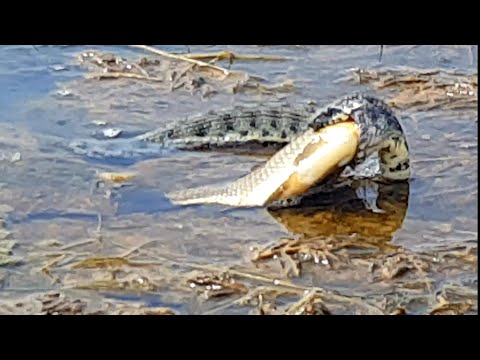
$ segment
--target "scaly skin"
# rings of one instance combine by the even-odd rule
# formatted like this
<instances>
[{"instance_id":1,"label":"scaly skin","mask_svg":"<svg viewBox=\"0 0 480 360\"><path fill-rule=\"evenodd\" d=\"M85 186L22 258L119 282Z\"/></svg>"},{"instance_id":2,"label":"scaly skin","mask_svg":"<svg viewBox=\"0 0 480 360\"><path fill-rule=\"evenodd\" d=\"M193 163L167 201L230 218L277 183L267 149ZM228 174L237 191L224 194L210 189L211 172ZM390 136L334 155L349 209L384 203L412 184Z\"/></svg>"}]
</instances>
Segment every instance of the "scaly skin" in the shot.
<instances>
[{"instance_id":1,"label":"scaly skin","mask_svg":"<svg viewBox=\"0 0 480 360\"><path fill-rule=\"evenodd\" d=\"M196 115L175 122L170 126L152 131L130 139L117 139L109 141L92 140L88 141L75 141L70 144L70 148L76 153L96 158L110 157L127 158L138 156L158 155L164 149L195 150L215 149L232 150L238 153L265 154L271 155L289 142L296 136L306 131L309 127L308 119L317 111L314 106L303 104L275 104L263 105L241 106Z\"/></svg>"},{"instance_id":2,"label":"scaly skin","mask_svg":"<svg viewBox=\"0 0 480 360\"><path fill-rule=\"evenodd\" d=\"M156 155L164 149L198 150L207 149L233 149L237 152L264 153L270 154L281 149L298 137L313 129L315 132L324 127L348 120L354 120L360 130L360 143L354 159L349 166L355 169L365 164L372 154L379 157L379 168L375 175L385 182L408 180L410 175L408 146L399 121L385 103L371 96L361 95L353 95L339 100L321 109L305 104L264 105L236 107L228 110L212 111L206 114L196 115L177 122L172 126L150 132L127 140L121 139L108 142L103 141L74 143L70 145L76 152L96 157L126 157ZM184 196L191 196L190 200L200 199L208 194L217 196L218 202L224 202L217 192L232 193L231 189L202 188L183 192L183 200L189 200Z\"/></svg>"},{"instance_id":3,"label":"scaly skin","mask_svg":"<svg viewBox=\"0 0 480 360\"><path fill-rule=\"evenodd\" d=\"M243 177L225 187L220 189L205 187L197 188L170 194L169 197L172 202L183 205L203 203L218 203L237 207L262 206L273 201L287 199L292 196L302 194L318 181L316 179L322 179L333 172L337 166L342 166L348 164L356 153L359 137L356 124L352 121L325 127L316 132L310 128L272 156L265 165L260 167Z\"/></svg>"},{"instance_id":4,"label":"scaly skin","mask_svg":"<svg viewBox=\"0 0 480 360\"><path fill-rule=\"evenodd\" d=\"M379 159L379 177L386 182L409 180L410 174L408 146L399 121L385 103L371 96L355 95L337 101L318 111L307 119L308 130L296 137L286 146L279 151L262 167L242 178L222 188L206 187L195 188L172 193L168 196L173 202L181 205L207 203L216 203L234 206L257 206L270 205L275 202L292 200L273 196L279 192L283 193L285 187L297 187L293 193L296 196L324 181L334 168L333 164L329 164L329 169L316 170L309 173L309 169L302 169L298 166L299 158L311 157L315 159L310 165L313 169L315 163L323 159L330 162L334 160L340 168L350 164L354 167L360 165L373 154L377 154ZM334 133L339 125L352 123L356 126L344 132ZM302 177L310 179L298 188L297 175L301 171ZM353 158L346 162L342 159L349 151ZM354 140L354 136L347 135L359 132L359 144ZM335 141L342 136L346 142ZM334 157L342 151L347 152L338 157ZM318 160L316 154L321 155Z\"/></svg>"},{"instance_id":5,"label":"scaly skin","mask_svg":"<svg viewBox=\"0 0 480 360\"><path fill-rule=\"evenodd\" d=\"M194 116L181 121L176 124L171 128L158 130L141 135L138 139L146 141L160 143L168 147L189 150L218 147L223 148L249 144L258 143L264 146L271 143L287 144L296 136L306 131L309 125L308 120L316 111L315 107L301 104L272 104L270 105L241 106Z\"/></svg>"},{"instance_id":6,"label":"scaly skin","mask_svg":"<svg viewBox=\"0 0 480 360\"><path fill-rule=\"evenodd\" d=\"M319 111L310 126L315 130L337 122L345 121L346 115L354 120L359 127L361 135L359 149L352 164L354 167L362 164L371 154L378 154L380 162L379 176L385 181L404 181L410 179L410 161L408 144L403 130L399 121L391 109L381 100L369 95L356 94L339 100Z\"/></svg>"}]
</instances>

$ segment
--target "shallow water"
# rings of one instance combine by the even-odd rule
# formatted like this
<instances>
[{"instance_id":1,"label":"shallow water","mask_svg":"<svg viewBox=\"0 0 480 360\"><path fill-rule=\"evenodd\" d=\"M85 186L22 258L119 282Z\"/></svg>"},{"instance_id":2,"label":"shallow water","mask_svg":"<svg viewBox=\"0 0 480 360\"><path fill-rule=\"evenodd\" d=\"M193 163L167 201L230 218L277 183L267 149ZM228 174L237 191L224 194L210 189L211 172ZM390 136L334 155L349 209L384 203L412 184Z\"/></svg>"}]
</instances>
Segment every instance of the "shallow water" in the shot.
<instances>
[{"instance_id":1,"label":"shallow water","mask_svg":"<svg viewBox=\"0 0 480 360\"><path fill-rule=\"evenodd\" d=\"M30 46L1 46L0 51L0 156L0 211L10 238L17 243L12 253L25 260L20 264L0 266L0 287L5 298L52 289L64 289L108 275L70 269L71 264L83 257L117 256L130 248L151 241L146 252L176 263L135 269L134 274L155 279L158 287L149 293L126 289L113 292L96 288L79 291L81 297L111 299L157 306L161 304L181 313L204 313L210 305L198 304L182 276L190 271L184 264L251 267L249 247L257 247L285 237L304 234L309 225L320 235L334 235L341 231L373 237L369 224L394 245L413 251L429 251L443 246L473 244L476 250L478 207L478 139L476 111L406 111L401 114L412 155L414 180L410 184L408 201L400 218L370 218L366 215L318 215L317 220L327 218L338 225L336 229L327 229L311 222L316 216L302 217L306 224L286 212L282 224L264 209L228 209L218 206L173 207L163 194L174 189L234 179L246 173L263 159L222 153L173 152L167 156L136 162L126 166L116 163L95 162L73 153L58 144L72 140L90 138L100 128L92 122L102 121L131 135L154 129L170 120L216 108L265 100L261 95L222 94L206 99L183 93L158 94L153 86L141 84L98 86L93 83L84 87L81 94L76 94L75 81L81 82L85 69L73 62L79 53L93 49L134 57L142 55L142 51L116 46L42 46L37 49ZM226 49L243 54L264 54L289 57L286 62L234 62L231 67L265 79L269 85L292 79L297 91L282 97L299 101L313 100L321 104L369 86L339 81L351 68L406 67L420 69L436 68L475 74L478 64L477 47L457 46L387 46L379 64L379 46L190 46L191 52L206 52ZM318 274L316 268L297 281L305 286L321 286L361 295L373 289L351 271ZM47 242L55 239L65 247L89 239L93 242L74 248L77 252L66 257L56 271L56 281L37 268L50 259L37 255L58 250ZM133 171L138 176L123 188L97 187L96 171ZM458 275L441 275L441 282L476 283L476 267L463 269ZM161 46L165 51L185 51L185 46ZM376 224L380 221L393 222L393 230ZM72 96L59 96L58 90L72 90ZM21 154L20 161L8 161L17 153ZM274 270L266 268L263 273L277 276ZM240 310L232 308L226 313L235 313Z\"/></svg>"}]
</instances>

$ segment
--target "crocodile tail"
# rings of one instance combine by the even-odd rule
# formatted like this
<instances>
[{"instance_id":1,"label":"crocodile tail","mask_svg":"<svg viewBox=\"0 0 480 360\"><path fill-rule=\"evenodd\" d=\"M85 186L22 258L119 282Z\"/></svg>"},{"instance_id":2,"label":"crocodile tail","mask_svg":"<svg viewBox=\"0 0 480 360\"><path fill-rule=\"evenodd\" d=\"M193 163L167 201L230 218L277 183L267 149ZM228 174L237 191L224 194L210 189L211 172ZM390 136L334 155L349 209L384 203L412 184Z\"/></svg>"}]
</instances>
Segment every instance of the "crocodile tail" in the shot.
<instances>
[{"instance_id":1,"label":"crocodile tail","mask_svg":"<svg viewBox=\"0 0 480 360\"><path fill-rule=\"evenodd\" d=\"M123 158L127 159L140 158L146 158L156 156L169 154L172 151L167 149L159 144L147 143L134 138L129 138L125 139L103 140L95 139L75 140L70 142L67 147L76 154L85 156L91 158L103 159L106 158Z\"/></svg>"}]
</instances>

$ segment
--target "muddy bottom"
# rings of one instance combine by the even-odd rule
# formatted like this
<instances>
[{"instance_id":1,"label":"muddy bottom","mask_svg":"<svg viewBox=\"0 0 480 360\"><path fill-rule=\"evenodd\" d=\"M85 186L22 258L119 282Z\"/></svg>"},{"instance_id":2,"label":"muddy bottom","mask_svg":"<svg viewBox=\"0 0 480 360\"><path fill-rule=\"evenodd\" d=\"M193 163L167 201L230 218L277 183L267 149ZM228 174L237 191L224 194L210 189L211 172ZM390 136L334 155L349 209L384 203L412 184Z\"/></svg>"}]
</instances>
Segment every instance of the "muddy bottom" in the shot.
<instances>
[{"instance_id":1,"label":"muddy bottom","mask_svg":"<svg viewBox=\"0 0 480 360\"><path fill-rule=\"evenodd\" d=\"M0 51L0 71L5 74L5 89L0 91L0 314L275 314L308 315L353 314L431 315L477 314L478 171L477 108L477 46L387 46L379 64L379 46L192 46L188 54L184 46L157 46L167 54L143 47L70 47L40 46L37 51L29 46L4 46ZM209 110L262 102L297 102L322 105L355 91L368 91L386 100L399 115L410 146L413 177L408 184L379 187L378 205L384 212L371 212L349 189L341 189L299 209L235 209L213 205L174 207L163 194L181 188L224 182L238 178L265 161L265 155L206 151L199 152L173 151L154 157L125 160L92 159L72 152L66 144L77 139L121 140Z\"/></svg>"}]
</instances>

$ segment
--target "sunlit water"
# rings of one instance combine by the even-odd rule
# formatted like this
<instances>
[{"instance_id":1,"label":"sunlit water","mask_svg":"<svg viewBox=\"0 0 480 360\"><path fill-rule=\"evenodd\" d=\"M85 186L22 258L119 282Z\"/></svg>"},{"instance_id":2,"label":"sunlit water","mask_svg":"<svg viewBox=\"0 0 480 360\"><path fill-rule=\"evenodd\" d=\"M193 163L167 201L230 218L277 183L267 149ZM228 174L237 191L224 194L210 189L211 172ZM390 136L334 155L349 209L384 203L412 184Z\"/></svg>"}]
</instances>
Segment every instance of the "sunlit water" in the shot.
<instances>
[{"instance_id":1,"label":"sunlit water","mask_svg":"<svg viewBox=\"0 0 480 360\"><path fill-rule=\"evenodd\" d=\"M218 94L207 101L187 94L156 95L154 89L116 89L113 82L111 92L92 93L88 101L57 95L58 90L69 89L69 81L83 76L85 70L72 62L78 54L89 49L109 51L131 57L142 53L125 47L105 47L95 46L61 47L1 46L0 51L0 156L0 209L11 237L18 243L14 254L27 258L33 251L50 250L44 241L55 239L65 245L96 237L100 218L103 243L90 245L81 250L92 256L113 256L144 242L158 240L148 247L169 258L201 264L248 264L248 248L303 231L299 227L285 226L263 209L237 210L215 206L173 207L162 194L173 189L235 179L263 160L245 156L217 153L173 153L167 156L137 162L126 167L115 163L96 163L70 152L57 144L75 139L90 138L99 128L93 121L104 121L130 135L156 128L169 120L220 107L228 107L239 103L262 101L260 96ZM450 243L477 242L477 180L477 113L443 112L439 110L426 113L406 112L402 124L406 132L412 154L414 178L410 185L408 207L396 230L386 235L394 244L413 250L430 249ZM421 69L440 68L471 73L477 69L476 48L460 47L386 47L381 65L378 60L380 46L283 46L227 46L229 50L241 53L274 55L289 57L287 62L237 62L230 67L266 79L270 85L293 79L297 91L288 98L299 101L312 100L322 104L365 87L336 81L354 67L369 68L407 66ZM30 269L29 262L22 265L0 267L0 288L13 292L55 288L50 277ZM134 171L138 177L128 186L117 189L96 187L95 171ZM175 297L178 285L172 286L166 278L160 303L185 309L189 308L182 294ZM361 219L357 221L346 222L351 233L362 232ZM192 53L221 50L226 48L190 46ZM117 295L126 300L130 296L150 304L157 300L126 294ZM164 46L166 51L186 51L184 46ZM346 283L354 291L358 281L351 277ZM8 161L17 153L22 154L19 162ZM320 278L305 281L324 285ZM90 275L81 273L77 279L88 279ZM64 284L76 277L66 274ZM124 97L115 98L122 90Z\"/></svg>"}]
</instances>

